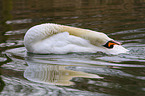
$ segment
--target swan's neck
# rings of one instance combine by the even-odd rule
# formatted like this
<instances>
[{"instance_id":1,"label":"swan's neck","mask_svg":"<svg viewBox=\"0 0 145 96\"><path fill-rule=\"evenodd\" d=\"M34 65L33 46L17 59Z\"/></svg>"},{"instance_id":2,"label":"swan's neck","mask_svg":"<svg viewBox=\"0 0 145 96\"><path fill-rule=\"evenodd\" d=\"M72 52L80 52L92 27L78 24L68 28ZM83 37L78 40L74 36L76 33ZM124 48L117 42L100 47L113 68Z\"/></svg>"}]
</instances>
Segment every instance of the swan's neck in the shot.
<instances>
[{"instance_id":1,"label":"swan's neck","mask_svg":"<svg viewBox=\"0 0 145 96\"><path fill-rule=\"evenodd\" d=\"M109 40L111 40L111 38L109 38L106 34L99 32L94 31L86 29L76 28L77 27L63 26L62 24L63 29L62 27L62 32L69 32L70 35L72 35L80 37L90 41L91 44L99 46L104 44Z\"/></svg>"}]
</instances>

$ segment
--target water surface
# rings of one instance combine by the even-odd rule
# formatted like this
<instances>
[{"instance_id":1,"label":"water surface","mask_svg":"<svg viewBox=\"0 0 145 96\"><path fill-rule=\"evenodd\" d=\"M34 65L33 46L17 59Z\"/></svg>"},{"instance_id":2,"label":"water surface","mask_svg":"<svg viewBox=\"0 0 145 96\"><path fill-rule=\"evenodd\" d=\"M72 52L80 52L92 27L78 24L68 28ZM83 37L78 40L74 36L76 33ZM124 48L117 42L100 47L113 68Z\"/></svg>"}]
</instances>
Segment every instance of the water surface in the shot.
<instances>
[{"instance_id":1,"label":"water surface","mask_svg":"<svg viewBox=\"0 0 145 96\"><path fill-rule=\"evenodd\" d=\"M145 2L142 0L126 0L128 1L121 0L117 1L111 0L103 0L105 1L97 0L69 0L71 1L63 0L49 0L49 2L46 0L36 1L30 0L0 0L1 9L0 14L1 19L0 22L0 93L1 96L45 96L113 96L145 96L145 11ZM110 37L123 43L123 46L131 51L127 54L111 55L100 52L94 54L84 53L72 53L61 55L58 54L40 55L26 53L26 50L23 44L23 38L27 30L34 25L49 22L63 24L71 26L79 27L93 30L97 31L101 31L105 33Z\"/></svg>"}]
</instances>

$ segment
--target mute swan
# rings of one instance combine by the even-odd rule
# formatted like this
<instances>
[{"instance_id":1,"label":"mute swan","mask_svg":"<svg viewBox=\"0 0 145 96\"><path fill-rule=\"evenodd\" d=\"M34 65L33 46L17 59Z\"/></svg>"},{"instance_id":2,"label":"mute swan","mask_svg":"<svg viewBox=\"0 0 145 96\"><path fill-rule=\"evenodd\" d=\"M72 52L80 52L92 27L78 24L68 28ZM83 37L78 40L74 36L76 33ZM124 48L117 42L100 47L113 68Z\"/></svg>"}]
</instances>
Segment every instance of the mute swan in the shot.
<instances>
[{"instance_id":1,"label":"mute swan","mask_svg":"<svg viewBox=\"0 0 145 96\"><path fill-rule=\"evenodd\" d=\"M93 31L91 30L73 27L62 25L50 23L45 23L47 24L43 24L37 25L29 29L26 33L24 37L24 44L28 52L35 53L45 54L49 53L60 54L65 54L71 52L87 52L94 53L98 51L101 51L107 53L113 54L126 53L128 50L121 46L121 43L117 42L110 38L105 34L100 32Z\"/></svg>"}]
</instances>

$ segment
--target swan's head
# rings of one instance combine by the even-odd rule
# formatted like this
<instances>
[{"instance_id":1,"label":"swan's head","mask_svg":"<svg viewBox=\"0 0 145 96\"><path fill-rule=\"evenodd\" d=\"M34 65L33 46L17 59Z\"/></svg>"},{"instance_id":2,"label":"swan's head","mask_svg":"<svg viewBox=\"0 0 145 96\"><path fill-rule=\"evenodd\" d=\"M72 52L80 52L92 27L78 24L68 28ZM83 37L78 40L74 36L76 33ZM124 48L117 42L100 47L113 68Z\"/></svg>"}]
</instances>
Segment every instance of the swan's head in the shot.
<instances>
[{"instance_id":1,"label":"swan's head","mask_svg":"<svg viewBox=\"0 0 145 96\"><path fill-rule=\"evenodd\" d=\"M97 46L103 47L109 49L115 48L114 47L114 45L121 45L121 43L114 40L110 38L105 34L100 32L95 32L94 34L90 34L92 39L90 41L91 43Z\"/></svg>"},{"instance_id":2,"label":"swan's head","mask_svg":"<svg viewBox=\"0 0 145 96\"><path fill-rule=\"evenodd\" d=\"M121 43L114 40L110 38L105 34L103 33L98 32L92 35L91 36L92 40L91 38L90 43L91 43L99 48L96 50L111 54L115 54L113 55L122 53L126 53L130 50L125 49L122 45L121 47Z\"/></svg>"}]
</instances>

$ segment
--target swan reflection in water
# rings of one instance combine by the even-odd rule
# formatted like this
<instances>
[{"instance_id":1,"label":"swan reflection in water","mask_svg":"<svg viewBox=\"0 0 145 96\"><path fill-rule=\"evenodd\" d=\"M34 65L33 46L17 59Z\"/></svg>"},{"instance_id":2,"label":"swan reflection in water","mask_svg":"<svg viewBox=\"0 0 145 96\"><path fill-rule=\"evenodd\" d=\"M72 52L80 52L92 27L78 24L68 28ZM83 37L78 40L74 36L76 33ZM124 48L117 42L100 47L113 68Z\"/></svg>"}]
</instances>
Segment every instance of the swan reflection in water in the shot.
<instances>
[{"instance_id":1,"label":"swan reflection in water","mask_svg":"<svg viewBox=\"0 0 145 96\"><path fill-rule=\"evenodd\" d=\"M99 76L94 74L84 73L86 72L75 71L67 69L67 67L72 67L69 65L60 65L52 64L48 63L50 58L48 58L48 62L47 62L45 57L45 61L43 57L39 58L39 57L34 59L32 56L30 60L30 58L27 60L26 61L28 65L28 66L25 71L24 73L24 77L31 81L41 83L58 85L62 85L66 86L73 85L73 82L69 81L74 77L78 77L91 78L103 78Z\"/></svg>"}]
</instances>

